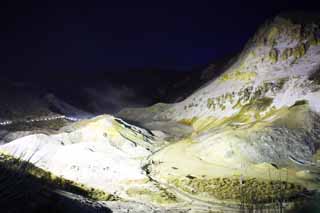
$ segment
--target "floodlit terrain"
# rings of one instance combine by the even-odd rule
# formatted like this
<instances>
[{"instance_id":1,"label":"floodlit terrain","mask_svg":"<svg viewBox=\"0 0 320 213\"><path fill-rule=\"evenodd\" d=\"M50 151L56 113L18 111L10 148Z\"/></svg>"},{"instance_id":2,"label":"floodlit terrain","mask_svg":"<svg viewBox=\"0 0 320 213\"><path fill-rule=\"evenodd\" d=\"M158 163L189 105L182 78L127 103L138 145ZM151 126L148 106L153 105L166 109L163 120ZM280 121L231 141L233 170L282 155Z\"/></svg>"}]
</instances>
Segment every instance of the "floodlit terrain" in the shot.
<instances>
[{"instance_id":1,"label":"floodlit terrain","mask_svg":"<svg viewBox=\"0 0 320 213\"><path fill-rule=\"evenodd\" d=\"M52 96L48 97L53 105L59 109L61 117L46 121L52 125L58 122L58 128L45 131L46 122L40 128L16 131L13 125L23 126L28 120L24 120L14 123L1 123L5 130L0 148L3 152L28 161L37 167L52 174L104 193L94 197L115 212L227 212L242 212L254 209L262 209L270 212L297 211L305 205L316 197L319 189L320 150L320 17L307 16L301 20L295 20L295 15L284 14L265 24L246 45L242 53L225 66L225 71L219 76L206 83L183 101L172 104L159 103L145 108L125 108L115 116L102 115L88 119L91 115L66 104ZM79 121L62 113L75 112Z\"/></svg>"}]
</instances>

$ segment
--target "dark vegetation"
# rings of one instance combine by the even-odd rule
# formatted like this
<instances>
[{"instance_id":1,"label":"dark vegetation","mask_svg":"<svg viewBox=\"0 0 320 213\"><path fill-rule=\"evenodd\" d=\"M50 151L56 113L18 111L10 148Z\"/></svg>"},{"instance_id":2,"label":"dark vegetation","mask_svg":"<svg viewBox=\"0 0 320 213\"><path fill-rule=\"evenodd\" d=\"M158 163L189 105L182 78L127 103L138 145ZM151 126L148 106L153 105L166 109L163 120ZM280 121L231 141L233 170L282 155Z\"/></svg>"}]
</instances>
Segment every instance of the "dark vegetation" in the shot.
<instances>
[{"instance_id":1,"label":"dark vegetation","mask_svg":"<svg viewBox=\"0 0 320 213\"><path fill-rule=\"evenodd\" d=\"M101 197L103 193L93 189L88 189L83 186L77 186L74 182L63 179L64 178L55 177L49 173L35 167L31 164L25 161L21 161L3 154L0 154L0 213L42 213L79 212L111 212L110 210L100 205L93 207L93 201L81 202L80 201L67 196L63 196L60 192L64 191L77 194L88 198L97 199L97 194L100 194ZM104 198L107 199L113 199L109 195Z\"/></svg>"}]
</instances>

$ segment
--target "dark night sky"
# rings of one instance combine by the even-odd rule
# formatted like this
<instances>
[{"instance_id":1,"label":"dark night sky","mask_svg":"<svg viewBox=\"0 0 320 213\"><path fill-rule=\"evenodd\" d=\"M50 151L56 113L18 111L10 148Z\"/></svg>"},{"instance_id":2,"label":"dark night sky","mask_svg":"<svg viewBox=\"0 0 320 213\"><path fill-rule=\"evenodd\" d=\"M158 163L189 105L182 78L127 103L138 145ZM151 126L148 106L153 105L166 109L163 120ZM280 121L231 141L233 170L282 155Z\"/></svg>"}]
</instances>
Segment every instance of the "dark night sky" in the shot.
<instances>
[{"instance_id":1,"label":"dark night sky","mask_svg":"<svg viewBox=\"0 0 320 213\"><path fill-rule=\"evenodd\" d=\"M0 63L0 73L9 72L18 74L34 72L54 73L59 72L84 72L103 71L134 68L145 68L156 67L162 69L188 69L200 65L204 65L213 60L234 52L240 51L244 44L252 35L261 23L281 11L297 9L304 10L318 10L317 6L311 2L304 1L258 0L250 2L246 1L209 0L179 1L174 0L168 1L140 1L130 0L126 1L92 0L65 1L60 2L56 0L47 1L43 0L39 1L25 0L18 1L10 0L1 0Z\"/></svg>"}]
</instances>

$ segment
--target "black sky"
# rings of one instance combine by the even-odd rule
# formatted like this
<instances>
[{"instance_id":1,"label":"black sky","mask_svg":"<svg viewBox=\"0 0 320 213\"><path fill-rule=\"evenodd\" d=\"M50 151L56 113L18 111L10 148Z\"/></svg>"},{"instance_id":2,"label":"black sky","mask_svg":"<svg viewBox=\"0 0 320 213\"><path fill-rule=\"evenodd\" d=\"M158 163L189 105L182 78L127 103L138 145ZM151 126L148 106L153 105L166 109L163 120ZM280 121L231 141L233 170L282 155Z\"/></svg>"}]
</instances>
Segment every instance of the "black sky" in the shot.
<instances>
[{"instance_id":1,"label":"black sky","mask_svg":"<svg viewBox=\"0 0 320 213\"><path fill-rule=\"evenodd\" d=\"M136 68L150 68L187 70L200 65L204 65L213 60L241 50L244 44L264 21L282 11L291 10L318 10L317 4L306 1L285 1L267 0L245 1L209 0L179 1L175 0L167 1L146 1L130 0L126 1L92 0L65 1L1 0L0 63L0 72L5 73L27 74L31 72L51 73L78 72L95 72Z\"/></svg>"}]
</instances>

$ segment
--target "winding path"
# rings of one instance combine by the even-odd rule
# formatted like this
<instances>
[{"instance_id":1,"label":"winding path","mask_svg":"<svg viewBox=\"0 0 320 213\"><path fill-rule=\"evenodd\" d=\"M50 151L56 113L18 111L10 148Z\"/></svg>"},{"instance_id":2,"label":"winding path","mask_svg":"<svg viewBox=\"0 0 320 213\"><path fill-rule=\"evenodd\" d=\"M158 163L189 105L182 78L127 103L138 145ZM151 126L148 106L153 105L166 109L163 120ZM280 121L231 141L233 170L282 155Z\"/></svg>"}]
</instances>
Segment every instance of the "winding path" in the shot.
<instances>
[{"instance_id":1,"label":"winding path","mask_svg":"<svg viewBox=\"0 0 320 213\"><path fill-rule=\"evenodd\" d=\"M34 118L26 119L8 120L6 120L0 121L0 126L5 126L12 125L18 123L32 123L46 121L50 121L63 119L71 121L78 121L83 120L79 118L62 115L58 115L56 116L46 116Z\"/></svg>"}]
</instances>

